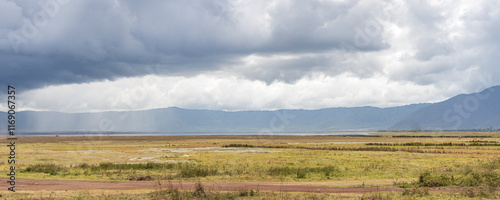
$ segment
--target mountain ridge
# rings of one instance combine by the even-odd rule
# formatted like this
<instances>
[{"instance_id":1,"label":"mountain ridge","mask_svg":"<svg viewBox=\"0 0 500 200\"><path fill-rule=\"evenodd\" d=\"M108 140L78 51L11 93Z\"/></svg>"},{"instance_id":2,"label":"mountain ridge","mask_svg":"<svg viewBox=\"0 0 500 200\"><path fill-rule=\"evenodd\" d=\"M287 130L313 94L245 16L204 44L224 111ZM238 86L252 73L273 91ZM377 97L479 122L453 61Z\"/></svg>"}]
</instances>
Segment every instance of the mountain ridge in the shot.
<instances>
[{"instance_id":1,"label":"mountain ridge","mask_svg":"<svg viewBox=\"0 0 500 200\"><path fill-rule=\"evenodd\" d=\"M73 131L96 132L172 132L185 133L202 132L206 133L229 132L239 133L244 132L269 133L278 132L324 132L347 131L376 131L380 129L391 130L424 129L432 129L436 130L451 129L500 128L500 86L494 86L479 92L468 94L460 94L441 102L414 104L393 107L381 108L371 106L326 108L309 110L303 109L228 111L196 109L186 109L177 107L159 108L135 111L114 111L79 113L68 113L49 111L24 111L16 113L16 130L23 132L56 132ZM7 129L7 123L0 123L0 132ZM0 111L0 117L6 119L8 113Z\"/></svg>"},{"instance_id":2,"label":"mountain ridge","mask_svg":"<svg viewBox=\"0 0 500 200\"><path fill-rule=\"evenodd\" d=\"M500 86L494 86L475 93L465 94L460 94L441 102L434 103L413 113L394 125L389 129L470 129L477 128L500 127Z\"/></svg>"},{"instance_id":3,"label":"mountain ridge","mask_svg":"<svg viewBox=\"0 0 500 200\"><path fill-rule=\"evenodd\" d=\"M413 105L384 108L370 107L372 106L358 107L323 108L315 110L293 109L285 109L269 111L225 111L194 109L186 109L175 107L153 109L137 111L110 111L94 113L66 113L50 111L24 111L16 113L18 130L29 132L72 131L81 131L104 132L110 131L125 132L135 132L139 131L150 132L281 132L363 130L368 130L372 131L389 126L398 121L402 117L428 105L426 104L411 104ZM0 124L0 128L5 129L6 124ZM5 111L0 114L6 115Z\"/></svg>"}]
</instances>

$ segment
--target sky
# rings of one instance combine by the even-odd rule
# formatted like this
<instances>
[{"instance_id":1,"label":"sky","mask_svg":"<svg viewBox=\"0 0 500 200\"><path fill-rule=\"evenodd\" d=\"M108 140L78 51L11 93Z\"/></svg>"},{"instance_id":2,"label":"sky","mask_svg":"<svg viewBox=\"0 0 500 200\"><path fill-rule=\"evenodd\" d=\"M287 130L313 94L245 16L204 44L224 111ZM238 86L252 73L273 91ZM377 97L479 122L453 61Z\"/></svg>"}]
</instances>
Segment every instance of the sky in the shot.
<instances>
[{"instance_id":1,"label":"sky","mask_svg":"<svg viewBox=\"0 0 500 200\"><path fill-rule=\"evenodd\" d=\"M235 111L240 110L314 109L332 107L348 107L365 106L388 107L442 101L459 94L477 92L500 83L500 2L493 0L476 1L456 0L425 1L357 0L159 0L142 1L121 0L0 0L0 84L5 86L0 92L5 102L0 102L0 110L6 111L7 85L16 86L18 110L37 110L67 112L92 112L126 110L139 110L170 107Z\"/></svg>"}]
</instances>

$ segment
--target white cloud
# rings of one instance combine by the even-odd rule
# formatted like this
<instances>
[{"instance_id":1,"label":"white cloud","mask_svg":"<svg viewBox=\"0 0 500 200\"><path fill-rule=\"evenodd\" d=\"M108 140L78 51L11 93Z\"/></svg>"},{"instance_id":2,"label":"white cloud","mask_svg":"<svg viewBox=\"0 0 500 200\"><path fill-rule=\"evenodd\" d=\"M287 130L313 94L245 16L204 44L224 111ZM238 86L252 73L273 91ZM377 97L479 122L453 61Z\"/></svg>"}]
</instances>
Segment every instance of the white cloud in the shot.
<instances>
[{"instance_id":1,"label":"white cloud","mask_svg":"<svg viewBox=\"0 0 500 200\"><path fill-rule=\"evenodd\" d=\"M334 77L319 73L301 79L293 84L278 82L267 84L261 81L242 79L233 76L223 77L216 75L202 75L191 77L171 77L151 75L133 78L125 78L114 81L95 82L87 84L78 84L51 86L26 92L21 94L19 100L22 110L48 110L66 112L87 112L125 110L140 110L175 106L184 108L222 110L270 110L287 108L288 109L317 109L331 107L375 106L380 107L397 106L415 103L440 101L446 99L449 95L453 95L431 85L423 86L416 85L409 82L389 82L386 77L379 76L363 79L349 73L342 74Z\"/></svg>"}]
</instances>

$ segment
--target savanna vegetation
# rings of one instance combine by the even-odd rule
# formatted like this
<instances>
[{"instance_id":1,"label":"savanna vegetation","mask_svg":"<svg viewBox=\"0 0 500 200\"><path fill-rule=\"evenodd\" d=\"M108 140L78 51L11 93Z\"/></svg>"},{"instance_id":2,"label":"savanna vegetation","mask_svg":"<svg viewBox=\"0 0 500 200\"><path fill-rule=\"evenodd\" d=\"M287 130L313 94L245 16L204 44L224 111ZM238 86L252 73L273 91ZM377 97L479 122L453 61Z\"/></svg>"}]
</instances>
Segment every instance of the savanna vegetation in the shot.
<instances>
[{"instance_id":1,"label":"savanna vegetation","mask_svg":"<svg viewBox=\"0 0 500 200\"><path fill-rule=\"evenodd\" d=\"M441 133L425 132L409 133L379 132L369 136L165 136L129 137L112 136L90 137L27 137L19 138L18 172L18 179L107 180L117 181L222 182L252 182L307 183L329 187L355 187L394 188L401 192L375 192L363 194L325 194L278 192L251 190L245 190L228 192L206 189L201 186L186 191L173 188L133 191L71 191L67 192L57 191L41 193L36 191L28 191L15 193L2 193L3 196L25 199L172 199L346 199L422 199L433 198L437 199L500 198L498 191L500 184L500 132L445 132ZM6 172L9 166L5 160L0 166Z\"/></svg>"}]
</instances>

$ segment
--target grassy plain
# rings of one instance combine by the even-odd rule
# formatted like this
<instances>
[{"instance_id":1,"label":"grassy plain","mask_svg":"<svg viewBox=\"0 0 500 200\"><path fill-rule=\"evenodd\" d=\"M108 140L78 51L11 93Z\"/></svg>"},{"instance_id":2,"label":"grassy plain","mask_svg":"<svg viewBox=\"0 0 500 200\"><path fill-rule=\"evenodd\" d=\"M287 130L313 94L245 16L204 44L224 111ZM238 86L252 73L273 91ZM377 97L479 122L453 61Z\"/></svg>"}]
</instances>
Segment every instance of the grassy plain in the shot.
<instances>
[{"instance_id":1,"label":"grassy plain","mask_svg":"<svg viewBox=\"0 0 500 200\"><path fill-rule=\"evenodd\" d=\"M427 198L449 199L464 198L500 198L496 189L500 184L500 133L461 133L375 133L371 136L170 136L133 136L67 137L22 137L18 139L17 164L19 179L59 179L127 181L145 178L151 181L196 182L270 182L307 183L339 187L393 187L406 189L401 193L347 194L317 194L250 191L228 192L210 191L205 198L212 199L222 198L277 199L395 199L406 198L410 199ZM170 190L157 191L100 192L88 191L56 192L38 196L39 192L27 192L15 194L3 194L8 197L40 199L46 197L76 199L127 199L146 198L157 199L178 197L183 200L193 198L192 191ZM0 165L1 171L8 171L9 166L5 160Z\"/></svg>"}]
</instances>

